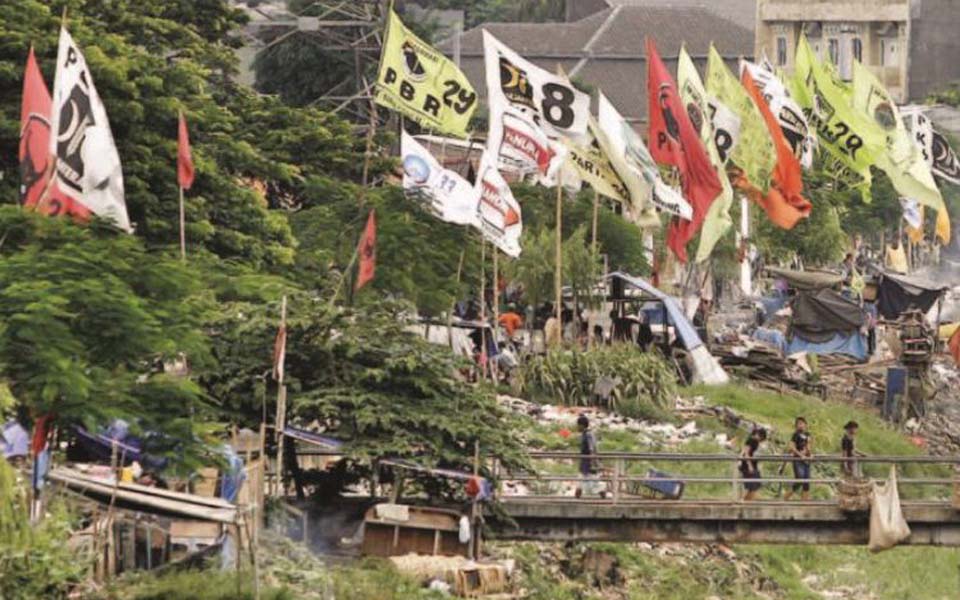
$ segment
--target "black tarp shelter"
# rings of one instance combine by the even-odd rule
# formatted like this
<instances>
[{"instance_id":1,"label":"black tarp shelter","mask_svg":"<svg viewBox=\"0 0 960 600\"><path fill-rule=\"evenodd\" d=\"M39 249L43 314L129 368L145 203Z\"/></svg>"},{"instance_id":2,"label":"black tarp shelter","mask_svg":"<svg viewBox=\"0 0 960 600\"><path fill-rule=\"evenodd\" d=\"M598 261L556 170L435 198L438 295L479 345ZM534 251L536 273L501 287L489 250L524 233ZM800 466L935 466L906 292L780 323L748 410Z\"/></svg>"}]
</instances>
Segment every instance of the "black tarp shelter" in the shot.
<instances>
[{"instance_id":1,"label":"black tarp shelter","mask_svg":"<svg viewBox=\"0 0 960 600\"><path fill-rule=\"evenodd\" d=\"M908 310L919 310L926 314L932 306L938 302L949 286L943 285L921 277L902 275L889 272L883 272L877 276L878 291L877 298L877 306L879 314L885 319L894 320Z\"/></svg>"}]
</instances>

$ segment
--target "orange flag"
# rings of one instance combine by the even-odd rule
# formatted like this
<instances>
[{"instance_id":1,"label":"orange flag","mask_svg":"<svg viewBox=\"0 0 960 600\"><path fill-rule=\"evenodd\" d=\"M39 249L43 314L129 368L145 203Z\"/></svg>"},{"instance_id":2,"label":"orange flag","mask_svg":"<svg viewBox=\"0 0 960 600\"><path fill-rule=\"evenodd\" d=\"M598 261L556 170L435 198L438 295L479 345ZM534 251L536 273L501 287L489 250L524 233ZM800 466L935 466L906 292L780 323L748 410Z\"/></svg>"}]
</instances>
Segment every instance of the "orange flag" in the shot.
<instances>
[{"instance_id":1,"label":"orange flag","mask_svg":"<svg viewBox=\"0 0 960 600\"><path fill-rule=\"evenodd\" d=\"M359 269L357 279L354 288L356 292L373 279L375 270L376 256L376 226L375 211L371 210L369 214L364 232L358 247L359 259Z\"/></svg>"},{"instance_id":2,"label":"orange flag","mask_svg":"<svg viewBox=\"0 0 960 600\"><path fill-rule=\"evenodd\" d=\"M812 209L811 202L802 196L803 188L801 165L784 135L777 118L771 111L748 70L743 70L742 83L763 116L774 143L777 155L777 163L772 174L771 188L766 195L742 176L738 177L735 183L751 199L763 208L771 222L784 229L792 229L800 219L808 216Z\"/></svg>"},{"instance_id":3,"label":"orange flag","mask_svg":"<svg viewBox=\"0 0 960 600\"><path fill-rule=\"evenodd\" d=\"M178 140L178 182L180 187L186 190L191 188L194 181L195 171L192 156L187 125L184 115L180 112L179 117Z\"/></svg>"}]
</instances>

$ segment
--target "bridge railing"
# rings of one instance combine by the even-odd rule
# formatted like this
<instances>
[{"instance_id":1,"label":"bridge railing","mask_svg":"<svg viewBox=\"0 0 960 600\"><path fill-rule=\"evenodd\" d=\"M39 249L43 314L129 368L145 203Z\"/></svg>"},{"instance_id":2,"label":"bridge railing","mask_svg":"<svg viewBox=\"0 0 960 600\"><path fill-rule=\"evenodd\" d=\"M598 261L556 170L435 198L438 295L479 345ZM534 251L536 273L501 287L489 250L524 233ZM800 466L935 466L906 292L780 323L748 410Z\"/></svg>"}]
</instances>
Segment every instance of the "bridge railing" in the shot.
<instances>
[{"instance_id":1,"label":"bridge railing","mask_svg":"<svg viewBox=\"0 0 960 600\"><path fill-rule=\"evenodd\" d=\"M902 496L907 499L949 499L960 491L960 456L878 456L846 457L835 455L819 455L808 458L779 455L758 455L749 459L758 463L762 479L744 479L738 469L743 458L734 454L691 454L606 452L593 455L562 452L529 452L532 465L531 471L507 473L494 466L498 483L497 494L503 499L522 497L554 497L571 496L577 488L583 492L583 497L597 497L601 487L605 499L615 502L630 502L672 497L663 490L674 490L681 484L683 497L701 500L721 500L740 499L745 482L762 484L767 488L775 484L777 497L796 484L809 484L818 499L834 497L836 485L851 479L870 480L886 480L892 465L896 467ZM796 478L791 467L797 461L811 464L810 478ZM580 474L579 464L586 460L597 466L596 473ZM769 492L762 499L769 500Z\"/></svg>"}]
</instances>

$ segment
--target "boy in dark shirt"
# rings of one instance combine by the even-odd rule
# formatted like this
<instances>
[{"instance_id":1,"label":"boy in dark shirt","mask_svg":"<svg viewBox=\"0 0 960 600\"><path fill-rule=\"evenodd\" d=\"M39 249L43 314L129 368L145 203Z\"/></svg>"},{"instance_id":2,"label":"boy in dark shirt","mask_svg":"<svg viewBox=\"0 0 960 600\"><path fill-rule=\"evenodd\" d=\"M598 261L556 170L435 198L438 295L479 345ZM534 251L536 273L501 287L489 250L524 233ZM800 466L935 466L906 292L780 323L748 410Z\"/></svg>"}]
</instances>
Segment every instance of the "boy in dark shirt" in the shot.
<instances>
[{"instance_id":1,"label":"boy in dark shirt","mask_svg":"<svg viewBox=\"0 0 960 600\"><path fill-rule=\"evenodd\" d=\"M742 460L740 461L739 468L741 475L744 480L751 480L743 482L746 492L743 498L744 501L751 501L755 499L762 485L759 481L761 477L759 469L758 461L752 460L763 441L767 438L766 430L762 428L755 428L745 443L741 453Z\"/></svg>"},{"instance_id":2,"label":"boy in dark shirt","mask_svg":"<svg viewBox=\"0 0 960 600\"><path fill-rule=\"evenodd\" d=\"M811 437L807 430L807 423L804 417L796 417L795 422L795 430L790 442L789 451L791 456L797 458L812 458L812 442ZM808 461L794 460L793 467L794 479L807 481L793 483L791 490L786 493L785 500L790 500L795 493L800 491L802 500L806 501L810 499L810 469L811 463Z\"/></svg>"},{"instance_id":3,"label":"boy in dark shirt","mask_svg":"<svg viewBox=\"0 0 960 600\"><path fill-rule=\"evenodd\" d=\"M581 495L597 493L599 486L598 474L599 470L598 460L594 457L597 453L597 443L595 433L590 427L589 417L580 414L577 421L578 428L581 434L580 441L580 453L582 457L579 462L580 484L576 490L576 497L580 499ZM601 498L605 495L601 493Z\"/></svg>"},{"instance_id":4,"label":"boy in dark shirt","mask_svg":"<svg viewBox=\"0 0 960 600\"><path fill-rule=\"evenodd\" d=\"M842 471L845 476L850 477L859 477L859 472L856 457L862 455L855 448L855 439L859 426L857 422L853 421L849 421L844 427L845 432L841 439L842 457L849 459L842 462Z\"/></svg>"}]
</instances>

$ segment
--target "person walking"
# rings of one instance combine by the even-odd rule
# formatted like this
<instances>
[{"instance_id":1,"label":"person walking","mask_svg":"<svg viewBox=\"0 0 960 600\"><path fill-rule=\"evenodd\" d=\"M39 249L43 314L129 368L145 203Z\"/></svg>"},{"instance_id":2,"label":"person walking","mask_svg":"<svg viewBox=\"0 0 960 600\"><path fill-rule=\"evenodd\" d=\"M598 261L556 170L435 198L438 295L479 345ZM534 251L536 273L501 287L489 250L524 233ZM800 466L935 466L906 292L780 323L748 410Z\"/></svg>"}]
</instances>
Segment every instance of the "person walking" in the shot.
<instances>
[{"instance_id":1,"label":"person walking","mask_svg":"<svg viewBox=\"0 0 960 600\"><path fill-rule=\"evenodd\" d=\"M807 429L808 425L803 416L795 418L795 431L791 439L789 449L790 456L796 459L812 458L812 439ZM790 500L796 492L800 492L802 501L810 500L810 480L811 464L809 460L792 460L794 479L803 481L794 481L791 490L786 493L785 500Z\"/></svg>"},{"instance_id":2,"label":"person walking","mask_svg":"<svg viewBox=\"0 0 960 600\"><path fill-rule=\"evenodd\" d=\"M597 453L597 441L595 433L590 427L590 419L585 415L580 415L577 420L577 425L580 432L580 453L581 457L579 462L580 484L576 491L576 497L580 498L585 494L590 495L598 492L599 484L599 461L594 457Z\"/></svg>"},{"instance_id":3,"label":"person walking","mask_svg":"<svg viewBox=\"0 0 960 600\"><path fill-rule=\"evenodd\" d=\"M740 454L741 458L739 468L744 484L745 493L743 499L745 501L754 501L762 485L759 480L761 479L761 474L759 468L758 461L754 458L760 446L767 438L767 431L763 428L755 427L746 441Z\"/></svg>"}]
</instances>

